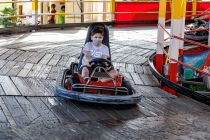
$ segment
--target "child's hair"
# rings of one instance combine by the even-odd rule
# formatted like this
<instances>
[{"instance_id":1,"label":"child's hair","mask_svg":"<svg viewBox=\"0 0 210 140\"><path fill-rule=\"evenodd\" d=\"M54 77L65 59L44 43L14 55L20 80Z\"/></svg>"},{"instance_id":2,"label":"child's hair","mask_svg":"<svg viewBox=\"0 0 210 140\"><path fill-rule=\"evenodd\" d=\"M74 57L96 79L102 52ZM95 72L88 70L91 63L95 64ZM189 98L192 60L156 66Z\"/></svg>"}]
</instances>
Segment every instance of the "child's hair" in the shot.
<instances>
[{"instance_id":1,"label":"child's hair","mask_svg":"<svg viewBox=\"0 0 210 140\"><path fill-rule=\"evenodd\" d=\"M60 9L65 9L65 5L64 5L60 7L62 8Z\"/></svg>"},{"instance_id":2,"label":"child's hair","mask_svg":"<svg viewBox=\"0 0 210 140\"><path fill-rule=\"evenodd\" d=\"M55 4L51 4L51 8L55 8L57 6Z\"/></svg>"},{"instance_id":3,"label":"child's hair","mask_svg":"<svg viewBox=\"0 0 210 140\"><path fill-rule=\"evenodd\" d=\"M101 26L96 26L91 32L91 36L96 35L94 34L99 33L103 35L104 35L104 28Z\"/></svg>"}]
</instances>

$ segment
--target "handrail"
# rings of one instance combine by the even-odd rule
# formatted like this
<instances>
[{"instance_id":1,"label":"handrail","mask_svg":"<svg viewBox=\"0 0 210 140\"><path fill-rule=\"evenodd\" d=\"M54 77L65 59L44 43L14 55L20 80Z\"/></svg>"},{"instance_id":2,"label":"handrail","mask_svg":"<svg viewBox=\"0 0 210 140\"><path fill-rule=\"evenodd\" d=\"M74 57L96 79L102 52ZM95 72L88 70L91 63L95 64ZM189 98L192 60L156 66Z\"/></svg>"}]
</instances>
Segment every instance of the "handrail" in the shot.
<instances>
[{"instance_id":1,"label":"handrail","mask_svg":"<svg viewBox=\"0 0 210 140\"><path fill-rule=\"evenodd\" d=\"M167 53L164 48L161 47L161 45L158 45L166 56L168 57L168 59L179 64L189 68L203 74L210 76L210 73L206 72L192 66L182 62L175 59L171 58L170 57Z\"/></svg>"},{"instance_id":2,"label":"handrail","mask_svg":"<svg viewBox=\"0 0 210 140\"><path fill-rule=\"evenodd\" d=\"M203 44L198 42L183 38L180 37L175 35L171 35L162 25L158 24L158 26L160 26L170 37L171 38L175 38L189 43L200 46L205 48L210 49L210 46Z\"/></svg>"},{"instance_id":3,"label":"handrail","mask_svg":"<svg viewBox=\"0 0 210 140\"><path fill-rule=\"evenodd\" d=\"M202 28L204 29L199 29L186 31L183 33L189 33L194 32L203 31L210 30L210 28Z\"/></svg>"},{"instance_id":4,"label":"handrail","mask_svg":"<svg viewBox=\"0 0 210 140\"><path fill-rule=\"evenodd\" d=\"M177 63L184 66L196 71L203 74L210 76L210 73L206 72L192 66L185 63L179 61L175 59L171 58L170 57L163 47L162 48L161 45L158 45L158 47L160 47L160 48L163 52L168 58L168 59ZM169 35L171 34L167 31L166 30L164 27L159 24L157 25L159 26L172 38L174 38L182 40L187 42L188 41L185 41L189 39L184 39L180 37L173 35ZM210 49L210 46L202 44L203 47L205 46L206 47L209 49ZM195 42L196 41L193 41L189 43ZM199 44L201 44L201 43L196 42ZM195 45L197 45L196 43Z\"/></svg>"},{"instance_id":5,"label":"handrail","mask_svg":"<svg viewBox=\"0 0 210 140\"><path fill-rule=\"evenodd\" d=\"M29 0L27 1L8 1L0 2L0 4L3 3L18 3L21 2L19 3L30 2L35 2L35 0ZM124 3L124 2L128 3L126 2L141 2L139 3L143 2L141 3L145 2L148 2L153 3L151 2L157 3L157 1L151 1L145 0L141 0L139 1L114 1L117 2ZM88 0L88 1L81 1L83 2L111 2L111 0L102 0L104 1L98 0L91 0L93 1ZM63 2L82 2L78 0L77 0L63 0ZM40 0L37 2L49 2L49 0ZM51 0L50 2L60 2L55 0L53 0L55 1ZM167 1L169 2L170 0Z\"/></svg>"},{"instance_id":6,"label":"handrail","mask_svg":"<svg viewBox=\"0 0 210 140\"><path fill-rule=\"evenodd\" d=\"M56 14L48 13L43 13L37 14L38 16L43 15L43 16L46 15L50 16L51 15L73 15L73 16L77 15L81 15L96 14L158 14L158 11L153 11L155 12L113 12L115 13L111 12L91 12L75 13L54 13ZM7 18L20 17L33 16L36 14L29 14L31 15L27 14L29 15L18 15L8 16L0 15L0 18ZM170 20L165 21L168 22L170 22ZM167 13L172 13L168 11Z\"/></svg>"}]
</instances>

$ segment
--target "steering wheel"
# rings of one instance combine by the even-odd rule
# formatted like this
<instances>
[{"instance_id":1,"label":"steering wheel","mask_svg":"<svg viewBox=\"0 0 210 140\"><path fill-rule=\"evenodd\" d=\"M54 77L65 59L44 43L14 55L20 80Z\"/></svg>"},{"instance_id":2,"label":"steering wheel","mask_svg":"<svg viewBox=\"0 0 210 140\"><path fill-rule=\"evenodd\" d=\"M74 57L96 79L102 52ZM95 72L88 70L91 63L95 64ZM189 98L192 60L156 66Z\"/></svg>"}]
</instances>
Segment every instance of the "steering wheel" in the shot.
<instances>
[{"instance_id":1,"label":"steering wheel","mask_svg":"<svg viewBox=\"0 0 210 140\"><path fill-rule=\"evenodd\" d=\"M91 64L89 65L93 65L93 68L100 67L107 68L105 67L110 67L112 65L111 61L108 60L103 58L94 58L96 59L92 59L89 63ZM107 64L108 65L105 64L106 62Z\"/></svg>"}]
</instances>

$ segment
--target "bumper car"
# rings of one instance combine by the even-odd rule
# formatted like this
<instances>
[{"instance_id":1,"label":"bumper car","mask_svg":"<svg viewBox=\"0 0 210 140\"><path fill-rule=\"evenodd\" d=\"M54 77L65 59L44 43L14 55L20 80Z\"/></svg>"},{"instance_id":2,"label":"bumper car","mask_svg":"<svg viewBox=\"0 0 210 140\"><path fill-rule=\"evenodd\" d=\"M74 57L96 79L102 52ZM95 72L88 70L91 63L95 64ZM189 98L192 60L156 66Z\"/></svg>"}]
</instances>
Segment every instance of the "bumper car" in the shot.
<instances>
[{"instance_id":1,"label":"bumper car","mask_svg":"<svg viewBox=\"0 0 210 140\"><path fill-rule=\"evenodd\" d=\"M185 26L185 32L186 30L184 37L187 39L194 40L192 41L202 42L207 44L208 43L208 39L209 31L207 30L203 30L201 29L208 28L209 28L208 22L204 20L199 20L195 21L195 22ZM193 30L202 30L200 31L190 32Z\"/></svg>"},{"instance_id":2,"label":"bumper car","mask_svg":"<svg viewBox=\"0 0 210 140\"><path fill-rule=\"evenodd\" d=\"M111 60L111 56L109 42L109 31L107 26L103 24L99 23L94 23L89 26L85 42L86 43L91 41L91 31L97 26L103 26L104 30L104 38L102 43L108 46L110 55L109 59L98 58L92 59L90 62L91 66L91 70L88 77L85 78L81 76L81 72L82 58L84 57L83 50L81 53L79 63L72 63L70 67L59 73L56 83L56 95L64 98L74 100L94 103L109 104L137 104L141 99L141 93L136 91L131 85L128 80L126 80L123 76L119 74L116 78L111 78L108 71L107 71L106 67L113 67ZM100 78L109 78L112 80L105 82L99 80Z\"/></svg>"}]
</instances>

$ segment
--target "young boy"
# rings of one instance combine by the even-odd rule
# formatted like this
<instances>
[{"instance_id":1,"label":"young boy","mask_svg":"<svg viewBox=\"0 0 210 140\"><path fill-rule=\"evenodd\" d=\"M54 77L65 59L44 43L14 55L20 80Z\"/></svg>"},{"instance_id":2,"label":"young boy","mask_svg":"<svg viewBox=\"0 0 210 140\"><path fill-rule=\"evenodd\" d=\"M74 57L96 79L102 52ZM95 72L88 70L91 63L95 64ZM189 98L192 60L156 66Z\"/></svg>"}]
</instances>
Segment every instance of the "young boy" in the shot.
<instances>
[{"instance_id":1,"label":"young boy","mask_svg":"<svg viewBox=\"0 0 210 140\"><path fill-rule=\"evenodd\" d=\"M51 14L52 14L49 19L48 22L50 24L55 24L55 15L54 15L56 12L55 8L56 6L57 5L53 4L51 6Z\"/></svg>"},{"instance_id":2,"label":"young boy","mask_svg":"<svg viewBox=\"0 0 210 140\"><path fill-rule=\"evenodd\" d=\"M91 67L91 65L89 63L92 59L97 58L102 58L107 59L109 56L110 58L109 49L106 45L102 44L102 43L104 36L104 31L103 27L95 27L91 32L91 38L92 42L87 42L84 47L83 49L84 57L83 57L81 69L82 69L82 77L89 77L89 71ZM118 75L116 71L114 70L110 70L109 73L112 78L114 78ZM101 81L104 82L111 80L110 78L102 78Z\"/></svg>"}]
</instances>

